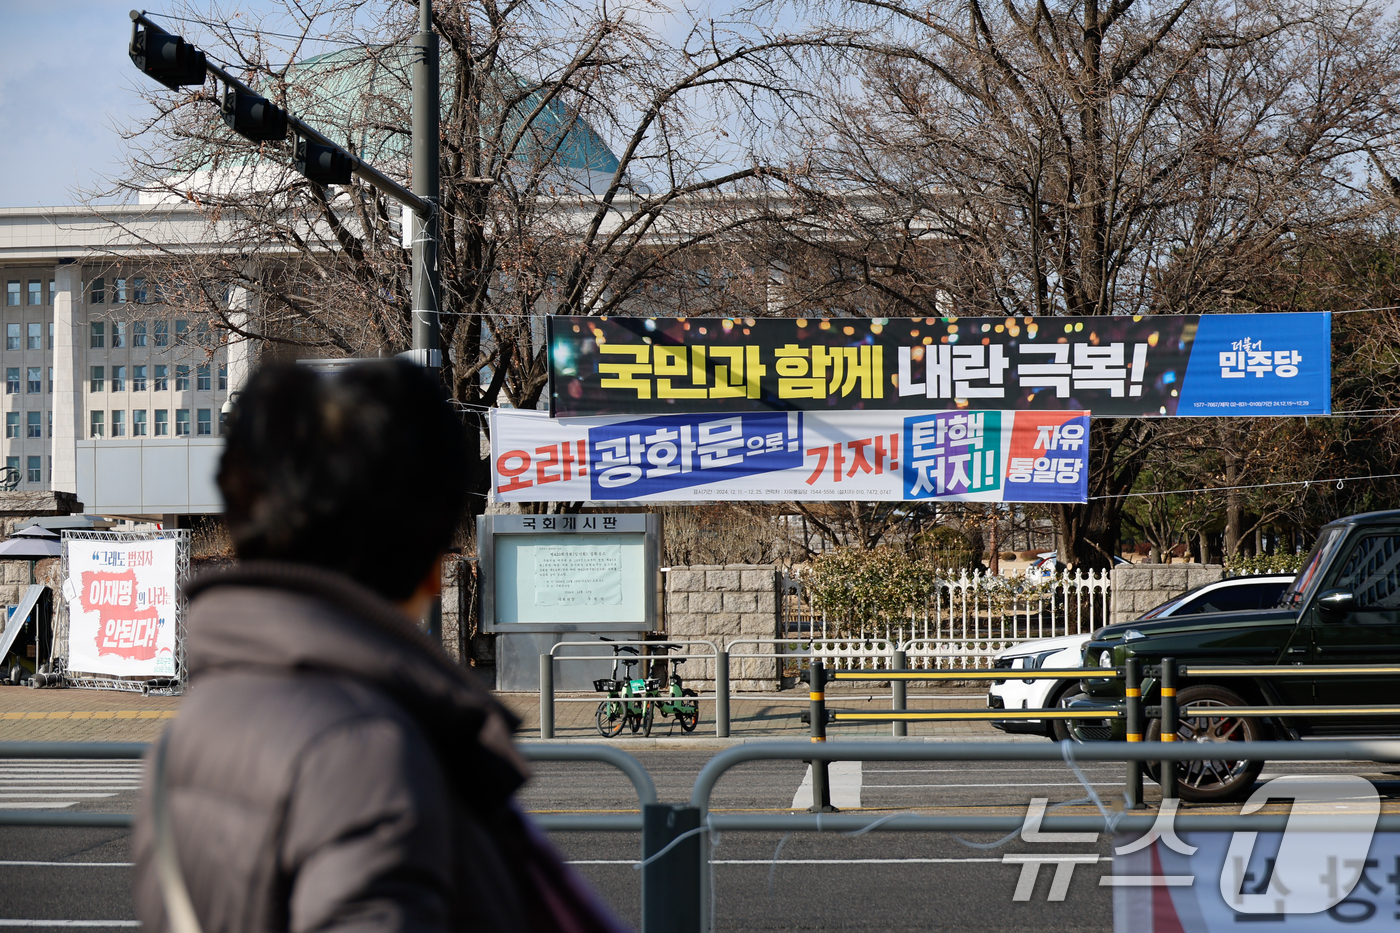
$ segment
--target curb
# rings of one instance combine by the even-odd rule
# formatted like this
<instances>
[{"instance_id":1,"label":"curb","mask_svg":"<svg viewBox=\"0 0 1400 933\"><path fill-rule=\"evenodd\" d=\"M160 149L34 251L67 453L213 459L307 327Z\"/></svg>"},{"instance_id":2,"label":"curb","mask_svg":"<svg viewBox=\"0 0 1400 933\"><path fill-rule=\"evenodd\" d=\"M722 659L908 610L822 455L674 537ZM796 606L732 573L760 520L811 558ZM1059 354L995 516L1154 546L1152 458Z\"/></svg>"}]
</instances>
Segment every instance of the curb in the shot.
<instances>
[{"instance_id":1,"label":"curb","mask_svg":"<svg viewBox=\"0 0 1400 933\"><path fill-rule=\"evenodd\" d=\"M514 738L518 744L606 745L623 749L700 750L722 749L748 744L788 741L808 743L809 737L772 736L719 738L715 737L694 739L672 737L604 739L600 736L596 738L561 738L547 739L518 735ZM884 736L828 737L828 744L843 742L868 742L959 743L984 741L980 736L928 736L900 737ZM995 736L992 744L1050 742L1042 737L1018 735Z\"/></svg>"}]
</instances>

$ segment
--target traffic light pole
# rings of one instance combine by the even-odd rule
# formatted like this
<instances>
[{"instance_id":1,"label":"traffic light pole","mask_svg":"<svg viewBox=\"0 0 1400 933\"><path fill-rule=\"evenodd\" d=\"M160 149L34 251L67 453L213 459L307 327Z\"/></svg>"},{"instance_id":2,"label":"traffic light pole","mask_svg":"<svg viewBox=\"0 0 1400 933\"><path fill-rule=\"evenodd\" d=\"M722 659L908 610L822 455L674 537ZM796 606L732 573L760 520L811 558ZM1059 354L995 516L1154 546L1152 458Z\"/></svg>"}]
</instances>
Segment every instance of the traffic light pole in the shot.
<instances>
[{"instance_id":1,"label":"traffic light pole","mask_svg":"<svg viewBox=\"0 0 1400 933\"><path fill-rule=\"evenodd\" d=\"M412 142L413 192L426 207L414 210L412 238L412 357L421 365L437 371L441 366L440 333L440 275L438 253L440 231L439 204L439 110L440 106L438 41L433 31L431 0L419 0L419 31L412 39Z\"/></svg>"},{"instance_id":2,"label":"traffic light pole","mask_svg":"<svg viewBox=\"0 0 1400 933\"><path fill-rule=\"evenodd\" d=\"M356 159L353 172L365 182L398 201L409 206L417 215L432 214L432 204L366 163ZM289 112L287 118L288 126L298 135L321 145L339 148L332 140ZM205 70L230 87L248 95L256 95L255 91L219 66L206 61ZM133 10L129 14L132 22L163 34L164 29L141 12Z\"/></svg>"}]
</instances>

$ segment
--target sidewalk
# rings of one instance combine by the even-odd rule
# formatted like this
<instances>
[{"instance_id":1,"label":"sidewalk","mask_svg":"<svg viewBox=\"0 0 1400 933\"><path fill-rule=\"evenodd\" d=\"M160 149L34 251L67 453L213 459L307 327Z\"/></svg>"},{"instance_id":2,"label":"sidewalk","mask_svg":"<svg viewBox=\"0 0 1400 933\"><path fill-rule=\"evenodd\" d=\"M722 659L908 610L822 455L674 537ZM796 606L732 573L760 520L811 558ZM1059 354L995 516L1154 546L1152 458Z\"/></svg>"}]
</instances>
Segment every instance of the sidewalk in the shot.
<instances>
[{"instance_id":1,"label":"sidewalk","mask_svg":"<svg viewBox=\"0 0 1400 933\"><path fill-rule=\"evenodd\" d=\"M36 689L0 686L0 741L81 741L146 742L155 740L178 712L180 697L148 697L137 693L74 689ZM810 735L810 728L800 721L809 704L805 687L767 695L741 694L731 700L731 738L736 741L780 738L799 739ZM555 696L555 736L560 739L603 741L595 726L597 694L572 694ZM985 709L984 689L922 689L911 689L908 709ZM1006 735L988 722L907 723L908 736L952 740L976 740ZM890 698L864 687L836 689L830 684L826 691L828 709L847 711L874 711L890 709ZM684 734L671 718L655 721L652 739L670 737L683 743L715 740L714 702L702 700L700 722L694 733ZM498 693L498 698L522 720L518 735L521 741L539 740L539 697L537 693ZM888 738L893 734L890 723L837 723L827 726L830 738ZM636 740L627 732L619 741Z\"/></svg>"},{"instance_id":2,"label":"sidewalk","mask_svg":"<svg viewBox=\"0 0 1400 933\"><path fill-rule=\"evenodd\" d=\"M810 735L810 727L800 720L810 705L805 686L768 695L740 694L730 700L731 739L751 739L802 738ZM599 694L557 694L555 700L555 738L560 739L588 739L604 741L596 728L595 716ZM910 689L907 709L986 709L986 688L932 688L920 685ZM950 722L908 722L908 736L969 740L984 739L1006 735L987 722L954 721ZM863 712L887 710L892 706L888 693L882 695L868 685L836 688L834 684L825 689L828 710ZM537 693L497 693L498 698L522 720L518 735L521 741L539 740L539 697ZM671 737L684 740L715 739L714 701L701 700L700 722L694 733L686 735L671 718L656 718L651 737ZM826 730L829 738L888 738L893 735L890 722L831 723ZM632 735L623 733L623 741Z\"/></svg>"},{"instance_id":3,"label":"sidewalk","mask_svg":"<svg viewBox=\"0 0 1400 933\"><path fill-rule=\"evenodd\" d=\"M149 697L130 692L0 686L0 741L50 741L149 742L158 738L165 725L176 715L180 701L179 697Z\"/></svg>"}]
</instances>

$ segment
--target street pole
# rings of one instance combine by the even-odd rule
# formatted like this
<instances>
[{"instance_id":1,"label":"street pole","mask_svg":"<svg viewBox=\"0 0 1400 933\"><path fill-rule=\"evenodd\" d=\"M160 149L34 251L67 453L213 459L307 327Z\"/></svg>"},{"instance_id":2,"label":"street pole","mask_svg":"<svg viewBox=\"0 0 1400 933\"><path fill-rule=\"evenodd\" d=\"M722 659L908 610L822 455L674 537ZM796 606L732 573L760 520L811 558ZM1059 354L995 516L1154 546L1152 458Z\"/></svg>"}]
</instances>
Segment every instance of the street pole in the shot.
<instances>
[{"instance_id":1,"label":"street pole","mask_svg":"<svg viewBox=\"0 0 1400 933\"><path fill-rule=\"evenodd\" d=\"M432 27L431 0L419 0L419 31L413 38L412 93L412 191L429 205L427 213L415 211L412 220L412 357L418 363L434 370L441 368L440 315L440 274L438 256L440 227L439 212L439 110L440 106L438 41Z\"/></svg>"}]
</instances>

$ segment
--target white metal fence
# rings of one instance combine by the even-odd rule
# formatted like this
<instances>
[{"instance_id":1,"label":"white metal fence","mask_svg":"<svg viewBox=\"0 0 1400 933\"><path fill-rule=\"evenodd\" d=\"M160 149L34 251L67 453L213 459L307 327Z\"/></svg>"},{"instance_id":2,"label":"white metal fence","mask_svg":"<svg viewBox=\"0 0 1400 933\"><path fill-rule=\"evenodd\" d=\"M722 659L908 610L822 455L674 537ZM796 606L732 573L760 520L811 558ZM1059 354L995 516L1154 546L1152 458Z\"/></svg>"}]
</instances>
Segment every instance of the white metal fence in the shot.
<instances>
[{"instance_id":1,"label":"white metal fence","mask_svg":"<svg viewBox=\"0 0 1400 933\"><path fill-rule=\"evenodd\" d=\"M881 644L913 642L908 647L908 665L918 668L990 667L992 655L1002 648L1028 640L1091 632L1111 620L1111 573L1104 571L1066 572L1044 579L1032 580L965 571L938 581L929 599L897 617L859 621L833 617L814 608L808 600L799 572L784 588L782 625L784 637L813 640L813 651L823 656L828 666L844 669L878 669L888 666L888 657L879 657ZM820 644L825 639L846 641L839 649L833 643L829 657ZM853 652L851 640L870 643L871 652Z\"/></svg>"}]
</instances>

